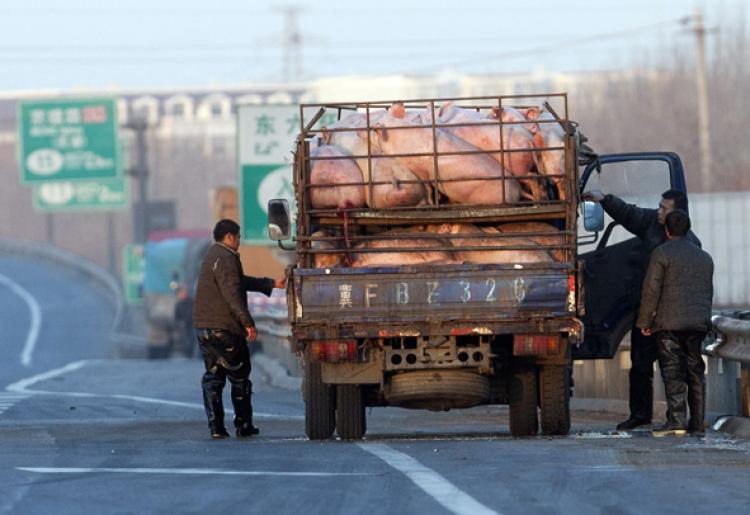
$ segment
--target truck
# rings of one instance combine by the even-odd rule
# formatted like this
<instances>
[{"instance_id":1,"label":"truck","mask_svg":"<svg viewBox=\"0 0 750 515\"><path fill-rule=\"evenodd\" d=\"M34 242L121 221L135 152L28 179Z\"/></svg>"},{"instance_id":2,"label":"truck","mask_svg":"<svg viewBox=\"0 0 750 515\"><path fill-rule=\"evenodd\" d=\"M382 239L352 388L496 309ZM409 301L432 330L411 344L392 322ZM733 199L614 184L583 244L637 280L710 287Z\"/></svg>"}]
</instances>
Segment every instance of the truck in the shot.
<instances>
[{"instance_id":1,"label":"truck","mask_svg":"<svg viewBox=\"0 0 750 515\"><path fill-rule=\"evenodd\" d=\"M149 235L149 239L144 248L144 273L143 292L145 313L148 324L147 345L147 355L149 359L165 359L175 352L187 357L192 357L197 347L192 326L192 308L196 284L201 262L211 242L208 230L184 230L182 231L155 231Z\"/></svg>"},{"instance_id":2,"label":"truck","mask_svg":"<svg viewBox=\"0 0 750 515\"><path fill-rule=\"evenodd\" d=\"M310 104L300 105L300 131L294 152L295 220L285 199L269 201L269 237L285 249L296 251L297 263L287 269L287 300L292 342L301 360L306 434L311 440L328 439L336 432L341 439L361 439L366 433L366 406L395 406L414 409L449 410L491 404L509 405L509 432L514 436L563 435L569 433L573 359L612 359L633 320L633 288L642 277L645 255L639 241L612 221L598 204L580 200L585 189L603 190L645 207L657 207L661 191L671 188L685 190L682 163L674 152L655 152L597 155L575 123L569 119L567 93ZM340 121L360 112L359 137L367 142L356 162L366 172L358 185L369 192L369 202L333 206L314 203L316 189L335 187L320 180L318 149L332 134L349 132L345 123L315 128L320 117L332 111ZM371 206L375 187L385 185L373 173L375 162L386 155L390 160L425 158L433 161L432 175L412 182L424 182L428 197L417 205ZM503 164L500 178L474 183L474 189L488 189L494 180L501 180L498 202L474 204L449 199L449 167L482 153ZM443 153L438 139L444 131L493 123L501 138L498 148ZM548 114L538 120L537 133L552 130L561 137L556 144L537 138L534 146L521 151L502 142L510 131L530 130L528 119L512 120L491 113L529 112L530 107ZM431 133L433 145L416 145L387 154L385 138L394 137L407 126ZM535 153L534 168L525 175L512 175L506 158L523 151ZM458 107L479 121L450 125L441 119L445 106ZM379 123L377 113L393 113L396 106L406 111L402 127ZM554 173L542 165L544 153L557 152L562 166ZM521 185L521 196L508 200L512 180ZM409 260L435 252L453 259ZM517 259L514 250L528 256L549 255L555 259ZM523 234L503 234L505 227L523 228ZM284 245L294 229L294 246ZM480 256L474 262L454 256ZM481 259L490 251L500 258Z\"/></svg>"}]
</instances>

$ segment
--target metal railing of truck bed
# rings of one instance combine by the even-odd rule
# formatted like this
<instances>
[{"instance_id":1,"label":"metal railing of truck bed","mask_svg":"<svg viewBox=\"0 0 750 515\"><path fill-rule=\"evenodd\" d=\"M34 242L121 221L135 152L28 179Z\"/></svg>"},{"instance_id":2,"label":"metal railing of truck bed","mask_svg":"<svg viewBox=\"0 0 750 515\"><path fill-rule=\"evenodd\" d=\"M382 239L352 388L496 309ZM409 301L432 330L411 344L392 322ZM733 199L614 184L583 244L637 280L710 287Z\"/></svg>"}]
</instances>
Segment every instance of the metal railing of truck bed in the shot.
<instances>
[{"instance_id":1,"label":"metal railing of truck bed","mask_svg":"<svg viewBox=\"0 0 750 515\"><path fill-rule=\"evenodd\" d=\"M572 125L569 121L566 94L523 95L313 104L300 105L301 130L298 141L294 179L298 208L298 252L302 255L383 252L402 252L543 251L564 252L564 260L572 260L575 254L576 222L575 208L577 171ZM375 199L375 187L390 185L394 182L373 180L374 163L379 159L394 161L411 157L431 158L435 177L398 180L400 185L421 184L429 194L428 204L388 207L359 207L313 208L311 198L314 188L366 187L369 200ZM371 124L371 115L389 110L395 104L401 104L407 113L426 112L429 123L385 127L387 131L430 130L432 134L431 152L377 153L373 151L373 132L381 127ZM375 234L366 232L370 226L399 227L457 222L464 223L495 224L508 221L549 221L557 224L561 231L550 225L550 231L449 234L413 231L396 234ZM540 107L542 97L555 119L503 121L501 116L460 123L440 122L437 109L451 101L455 107L485 113L492 109ZM438 130L476 127L498 127L499 148L443 152L438 142ZM500 181L501 195L495 204L467 204L447 203L440 190L444 184L476 181ZM446 156L485 155L500 163L500 177L440 177L440 160ZM563 146L537 145L520 149L506 148L504 128L534 125L542 127L546 124L559 124L564 131ZM311 184L311 167L319 160L367 160L367 170L362 170L364 180L326 184ZM315 157L310 155L311 144L332 134L366 132L366 154ZM540 170L515 176L505 165L507 157L520 153L535 153L534 162L538 165L543 152L563 151L564 169L560 174L542 174ZM535 182L546 198L521 198L515 202L507 202L508 181L517 181L520 189L525 181ZM332 113L340 120L349 113L359 113L365 116L365 127L315 127L323 115ZM369 248L364 247L369 241L404 240L432 240L436 245ZM539 244L533 238L561 238L561 242ZM508 239L530 239L524 244L507 244ZM481 239L483 245L474 245L474 240ZM457 245L454 240L470 240ZM321 228L323 234L314 234Z\"/></svg>"}]
</instances>

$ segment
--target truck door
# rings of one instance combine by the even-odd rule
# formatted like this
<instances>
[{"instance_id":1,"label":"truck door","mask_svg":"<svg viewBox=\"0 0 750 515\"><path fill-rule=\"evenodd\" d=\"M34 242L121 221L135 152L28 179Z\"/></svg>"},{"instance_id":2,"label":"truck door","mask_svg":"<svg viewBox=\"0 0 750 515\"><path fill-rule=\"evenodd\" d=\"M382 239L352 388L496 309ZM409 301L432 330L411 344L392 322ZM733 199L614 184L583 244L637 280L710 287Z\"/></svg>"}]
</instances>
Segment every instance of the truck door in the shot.
<instances>
[{"instance_id":1,"label":"truck door","mask_svg":"<svg viewBox=\"0 0 750 515\"><path fill-rule=\"evenodd\" d=\"M584 230L582 216L579 220L579 257L584 263L584 286L586 314L583 319L585 326L585 338L580 347L573 349L573 359L608 359L613 357L622 339L630 329L633 322L634 308L647 265L647 251L639 238L635 237L605 213L604 232L592 233ZM684 174L679 155L666 152L615 154L599 156L596 162L587 165L582 172L580 186L581 192L596 190L612 194L631 204L656 210L663 192L671 188L685 192Z\"/></svg>"}]
</instances>

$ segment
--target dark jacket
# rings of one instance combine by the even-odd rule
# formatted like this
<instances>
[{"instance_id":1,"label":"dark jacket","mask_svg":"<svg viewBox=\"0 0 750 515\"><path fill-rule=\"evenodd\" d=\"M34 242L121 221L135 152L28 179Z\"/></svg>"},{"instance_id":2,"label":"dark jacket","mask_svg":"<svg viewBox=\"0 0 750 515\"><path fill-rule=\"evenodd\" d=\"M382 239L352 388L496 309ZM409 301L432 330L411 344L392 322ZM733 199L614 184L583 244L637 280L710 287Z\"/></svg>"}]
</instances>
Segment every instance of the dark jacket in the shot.
<instances>
[{"instance_id":1,"label":"dark jacket","mask_svg":"<svg viewBox=\"0 0 750 515\"><path fill-rule=\"evenodd\" d=\"M686 330L707 331L711 328L711 312L713 292L712 282L714 266L711 257L705 252L684 237L671 240L656 248L652 254L643 285L641 303L637 327L642 328L650 328L653 332Z\"/></svg>"},{"instance_id":2,"label":"dark jacket","mask_svg":"<svg viewBox=\"0 0 750 515\"><path fill-rule=\"evenodd\" d=\"M613 220L621 225L644 242L647 261L655 248L667 240L663 225L658 222L658 210L643 208L630 204L613 195L607 194L601 202L603 208ZM687 236L688 240L701 248L701 242L691 230Z\"/></svg>"},{"instance_id":3,"label":"dark jacket","mask_svg":"<svg viewBox=\"0 0 750 515\"><path fill-rule=\"evenodd\" d=\"M276 282L270 278L257 278L245 276L242 267L238 253L222 243L215 242L208 250L203 260L197 283L193 313L193 324L195 328L208 329L224 329L239 335L246 334L245 327L254 327L254 322L247 306L247 291L257 291L270 296Z\"/></svg>"},{"instance_id":4,"label":"dark jacket","mask_svg":"<svg viewBox=\"0 0 750 515\"><path fill-rule=\"evenodd\" d=\"M640 256L631 262L633 278L633 284L637 286L632 289L632 299L636 316L641 297L641 288L650 257L654 249L667 240L663 225L658 222L658 210L639 207L625 202L621 199L608 193L601 202L603 209L609 214L612 219L641 240L642 246L635 256ZM701 242L691 230L686 237L700 248Z\"/></svg>"}]
</instances>

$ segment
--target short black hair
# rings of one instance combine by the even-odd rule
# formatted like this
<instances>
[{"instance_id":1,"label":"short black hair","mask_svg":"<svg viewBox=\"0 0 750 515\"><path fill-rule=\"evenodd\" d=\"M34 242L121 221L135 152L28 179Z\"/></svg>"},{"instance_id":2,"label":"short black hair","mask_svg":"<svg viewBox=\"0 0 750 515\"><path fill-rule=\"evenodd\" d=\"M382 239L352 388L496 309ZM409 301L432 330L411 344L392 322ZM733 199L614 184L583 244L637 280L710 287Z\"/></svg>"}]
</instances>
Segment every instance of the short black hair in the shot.
<instances>
[{"instance_id":1,"label":"short black hair","mask_svg":"<svg viewBox=\"0 0 750 515\"><path fill-rule=\"evenodd\" d=\"M690 219L688 213L681 209L676 209L666 215L665 220L665 225L671 236L678 237L683 237L687 234L691 227Z\"/></svg>"},{"instance_id":2,"label":"short black hair","mask_svg":"<svg viewBox=\"0 0 750 515\"><path fill-rule=\"evenodd\" d=\"M675 209L679 209L684 211L688 211L688 201L687 197L684 192L674 189L669 189L662 194L662 198L668 200L673 200Z\"/></svg>"},{"instance_id":3,"label":"short black hair","mask_svg":"<svg viewBox=\"0 0 750 515\"><path fill-rule=\"evenodd\" d=\"M218 242L223 241L224 237L228 234L237 235L240 233L240 226L234 221L230 219L221 219L215 226L213 233L213 239Z\"/></svg>"}]
</instances>

